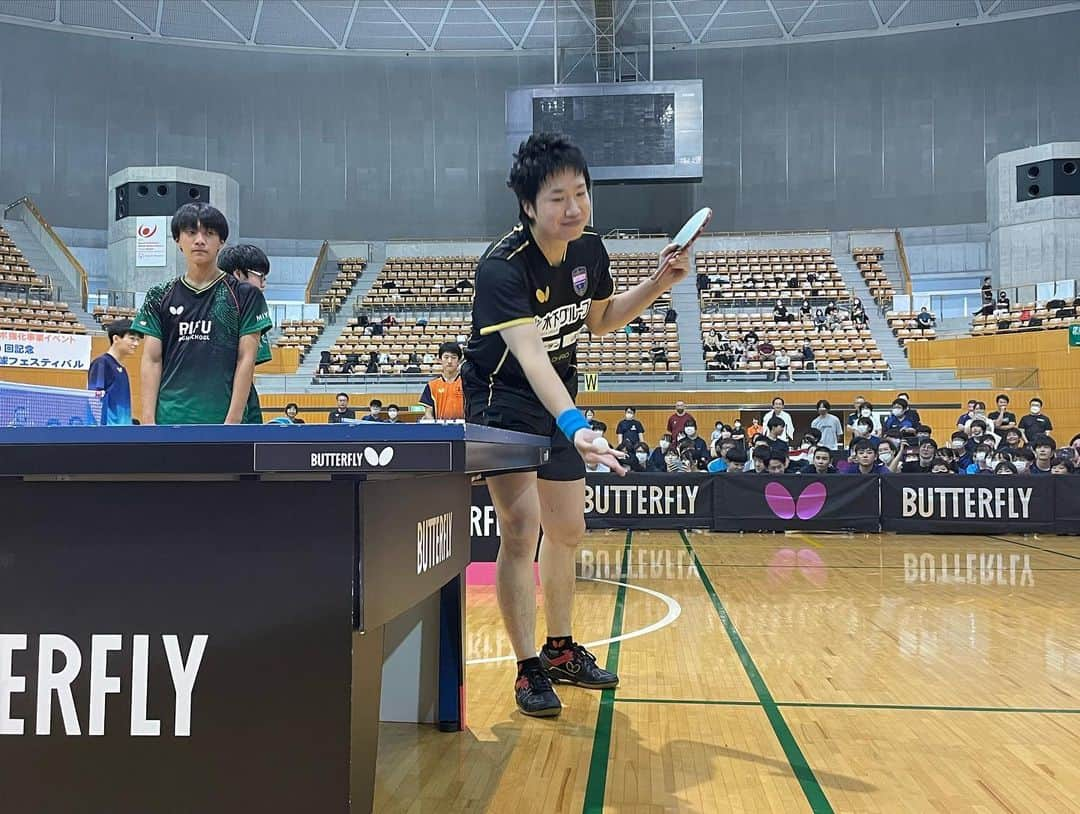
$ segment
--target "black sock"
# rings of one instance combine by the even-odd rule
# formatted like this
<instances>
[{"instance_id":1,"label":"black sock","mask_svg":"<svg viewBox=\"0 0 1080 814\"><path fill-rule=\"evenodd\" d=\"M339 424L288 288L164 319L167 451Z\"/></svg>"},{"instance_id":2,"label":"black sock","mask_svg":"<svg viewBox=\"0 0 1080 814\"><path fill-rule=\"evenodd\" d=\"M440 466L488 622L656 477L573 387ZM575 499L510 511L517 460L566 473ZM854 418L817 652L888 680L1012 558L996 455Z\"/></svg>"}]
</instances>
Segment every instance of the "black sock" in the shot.
<instances>
[{"instance_id":1,"label":"black sock","mask_svg":"<svg viewBox=\"0 0 1080 814\"><path fill-rule=\"evenodd\" d=\"M517 662L518 672L518 676L522 675L525 669L532 667L538 669L540 668L540 662L538 657L531 657Z\"/></svg>"},{"instance_id":2,"label":"black sock","mask_svg":"<svg viewBox=\"0 0 1080 814\"><path fill-rule=\"evenodd\" d=\"M560 637L547 637L545 646L548 651L558 652L569 648L573 642L572 636L569 635Z\"/></svg>"}]
</instances>

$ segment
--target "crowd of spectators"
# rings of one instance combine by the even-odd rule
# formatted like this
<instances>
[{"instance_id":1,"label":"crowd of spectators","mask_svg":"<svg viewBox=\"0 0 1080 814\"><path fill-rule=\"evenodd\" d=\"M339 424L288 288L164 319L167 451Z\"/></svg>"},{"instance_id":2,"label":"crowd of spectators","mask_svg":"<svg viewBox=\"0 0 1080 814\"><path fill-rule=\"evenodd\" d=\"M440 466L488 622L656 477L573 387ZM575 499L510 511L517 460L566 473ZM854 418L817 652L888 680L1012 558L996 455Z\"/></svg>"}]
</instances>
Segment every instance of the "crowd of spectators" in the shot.
<instances>
[{"instance_id":1,"label":"crowd of spectators","mask_svg":"<svg viewBox=\"0 0 1080 814\"><path fill-rule=\"evenodd\" d=\"M627 467L636 472L693 472L726 473L890 475L912 473L970 475L990 474L1017 475L1071 474L1080 471L1080 433L1061 448L1050 434L1054 427L1039 398L1031 398L1027 413L1019 419L1011 410L1008 395L997 395L994 410L988 413L986 403L970 399L948 439L936 440L906 393L898 393L884 415L862 396L856 397L845 426L826 399L816 402L816 415L800 435L782 397L775 398L769 411L745 424L742 418L716 421L712 429L703 431L683 400L676 401L663 433L651 448L634 406L627 407L609 442L626 456ZM585 414L593 429L609 434L607 427L590 408ZM602 465L590 471L607 471Z\"/></svg>"}]
</instances>

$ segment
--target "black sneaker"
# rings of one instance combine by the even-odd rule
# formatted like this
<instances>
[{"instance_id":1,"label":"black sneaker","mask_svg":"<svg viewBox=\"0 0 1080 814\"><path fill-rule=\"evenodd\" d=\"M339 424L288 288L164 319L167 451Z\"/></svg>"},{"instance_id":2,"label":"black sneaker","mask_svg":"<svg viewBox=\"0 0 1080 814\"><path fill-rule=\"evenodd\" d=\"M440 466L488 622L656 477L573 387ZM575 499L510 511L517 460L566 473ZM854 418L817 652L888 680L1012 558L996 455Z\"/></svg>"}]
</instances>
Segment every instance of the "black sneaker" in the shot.
<instances>
[{"instance_id":1,"label":"black sneaker","mask_svg":"<svg viewBox=\"0 0 1080 814\"><path fill-rule=\"evenodd\" d=\"M579 644L573 642L569 647L561 651L549 651L546 647L542 648L539 656L542 667L548 678L554 683L566 683L589 689L604 689L617 687L619 680L618 675L599 667L596 662L596 657Z\"/></svg>"},{"instance_id":2,"label":"black sneaker","mask_svg":"<svg viewBox=\"0 0 1080 814\"><path fill-rule=\"evenodd\" d=\"M551 682L539 666L526 666L515 682L515 693L517 706L523 714L535 717L554 717L560 714L562 707L560 700L554 691Z\"/></svg>"}]
</instances>

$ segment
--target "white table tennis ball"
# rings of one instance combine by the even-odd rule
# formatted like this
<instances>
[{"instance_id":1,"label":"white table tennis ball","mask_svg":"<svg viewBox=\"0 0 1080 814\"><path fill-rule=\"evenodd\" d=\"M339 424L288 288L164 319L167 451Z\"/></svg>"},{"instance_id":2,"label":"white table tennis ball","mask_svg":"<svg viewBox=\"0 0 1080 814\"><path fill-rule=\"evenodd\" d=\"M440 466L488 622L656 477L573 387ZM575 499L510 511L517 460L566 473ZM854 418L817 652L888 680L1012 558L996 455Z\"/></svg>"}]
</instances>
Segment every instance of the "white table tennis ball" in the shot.
<instances>
[{"instance_id":1,"label":"white table tennis ball","mask_svg":"<svg viewBox=\"0 0 1080 814\"><path fill-rule=\"evenodd\" d=\"M592 444L595 452L599 454L609 453L611 449L607 440L601 436L593 440Z\"/></svg>"}]
</instances>

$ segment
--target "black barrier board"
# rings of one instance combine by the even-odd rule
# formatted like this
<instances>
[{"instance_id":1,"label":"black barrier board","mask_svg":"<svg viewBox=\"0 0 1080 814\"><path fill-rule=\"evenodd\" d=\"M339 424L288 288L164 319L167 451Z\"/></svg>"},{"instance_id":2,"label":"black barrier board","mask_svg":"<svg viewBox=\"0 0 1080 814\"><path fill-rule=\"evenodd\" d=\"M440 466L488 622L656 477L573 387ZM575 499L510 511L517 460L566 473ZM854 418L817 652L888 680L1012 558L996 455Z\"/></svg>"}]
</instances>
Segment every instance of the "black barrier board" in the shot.
<instances>
[{"instance_id":1,"label":"black barrier board","mask_svg":"<svg viewBox=\"0 0 1080 814\"><path fill-rule=\"evenodd\" d=\"M880 527L878 478L871 476L828 475L823 477L799 475L761 475L717 476L714 494L714 520L712 529L718 531L759 530L844 530L876 531Z\"/></svg>"},{"instance_id":2,"label":"black barrier board","mask_svg":"<svg viewBox=\"0 0 1080 814\"><path fill-rule=\"evenodd\" d=\"M710 528L712 520L714 476L703 474L634 473L623 477L610 474L589 475L586 480L585 502L586 524L588 528L669 529Z\"/></svg>"},{"instance_id":3,"label":"black barrier board","mask_svg":"<svg viewBox=\"0 0 1080 814\"><path fill-rule=\"evenodd\" d=\"M0 722L0 761L5 813L104 812L123 814L342 812L348 810L352 587L355 547L355 484L346 482L274 483L26 483L0 480L5 532L0 547L0 664L6 664L0 685L6 694Z\"/></svg>"},{"instance_id":4,"label":"black barrier board","mask_svg":"<svg viewBox=\"0 0 1080 814\"><path fill-rule=\"evenodd\" d=\"M1066 475L1053 478L1055 486L1054 525L1055 532L1059 534L1075 535L1080 533L1080 478Z\"/></svg>"},{"instance_id":5,"label":"black barrier board","mask_svg":"<svg viewBox=\"0 0 1080 814\"><path fill-rule=\"evenodd\" d=\"M942 533L1025 533L1054 530L1054 489L1056 478L1049 476L1012 477L928 475L901 475L881 478L882 526L886 531Z\"/></svg>"},{"instance_id":6,"label":"black barrier board","mask_svg":"<svg viewBox=\"0 0 1080 814\"><path fill-rule=\"evenodd\" d=\"M586 478L585 515L587 528L625 528L665 530L693 528L710 528L712 523L714 476L697 474L636 473L623 477L605 474L588 474ZM498 522L487 485L480 484L473 486L471 516L472 562L492 562L496 559L499 543Z\"/></svg>"}]
</instances>

